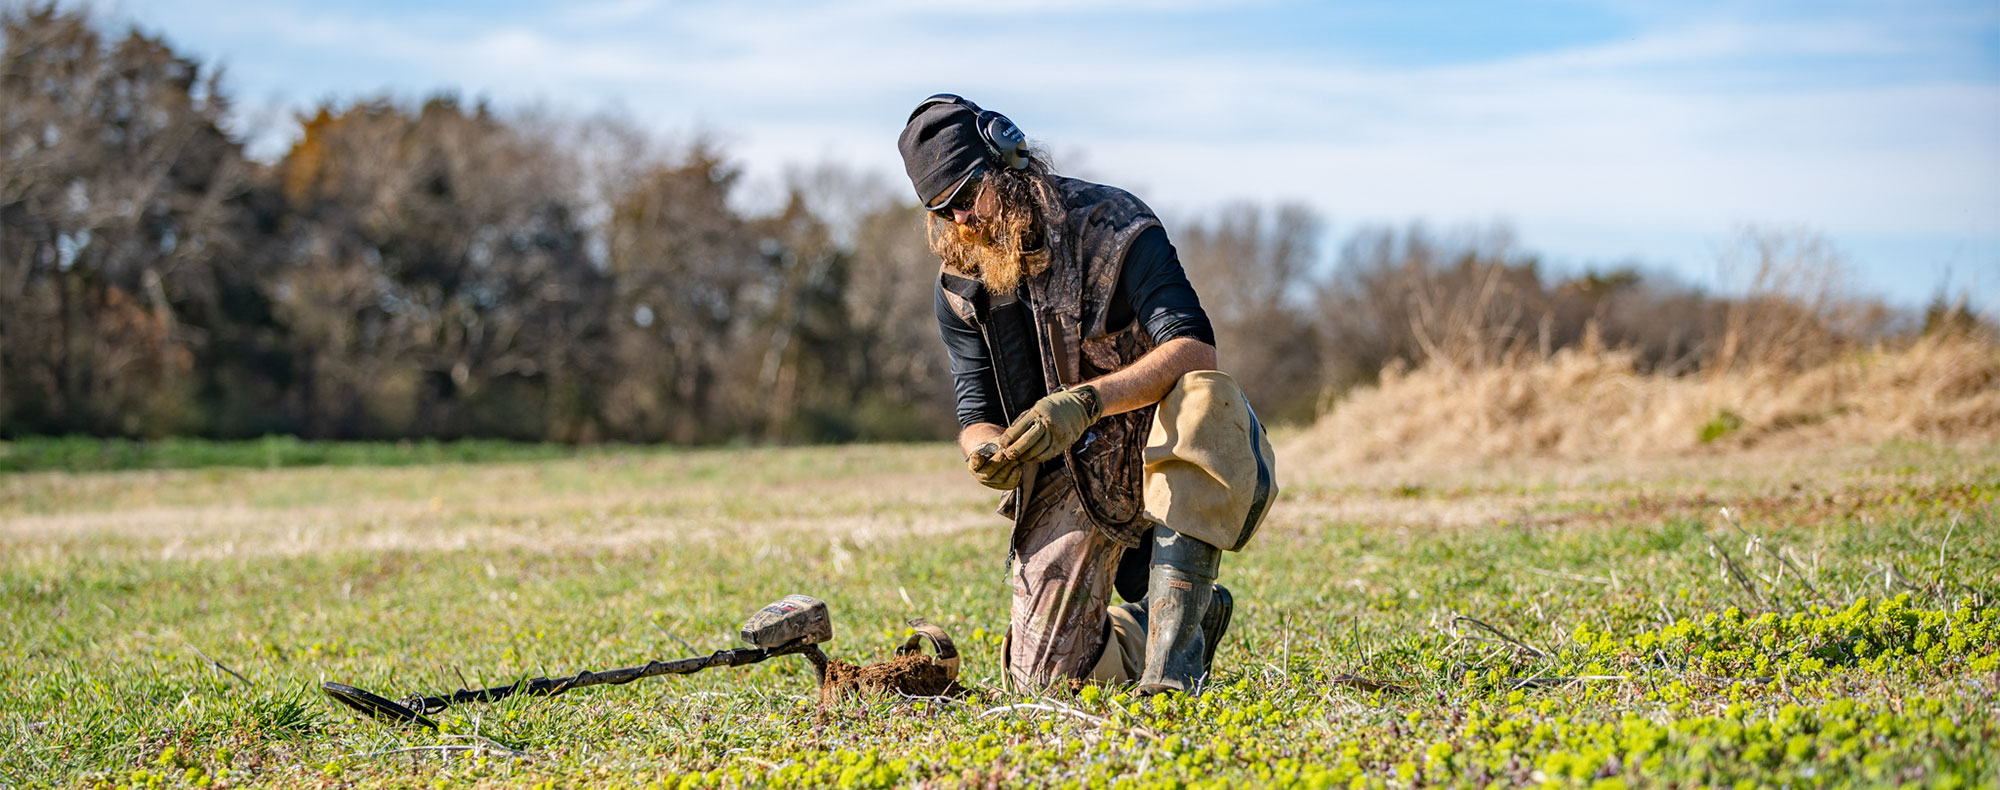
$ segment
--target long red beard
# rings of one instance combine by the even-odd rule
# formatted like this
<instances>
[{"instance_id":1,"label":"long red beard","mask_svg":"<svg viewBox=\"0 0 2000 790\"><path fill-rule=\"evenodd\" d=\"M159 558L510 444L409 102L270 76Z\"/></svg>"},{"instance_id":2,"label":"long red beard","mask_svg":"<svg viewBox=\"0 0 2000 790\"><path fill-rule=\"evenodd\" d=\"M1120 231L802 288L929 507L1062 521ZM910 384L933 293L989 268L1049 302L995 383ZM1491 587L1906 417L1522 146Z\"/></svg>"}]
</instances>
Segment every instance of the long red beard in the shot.
<instances>
[{"instance_id":1,"label":"long red beard","mask_svg":"<svg viewBox=\"0 0 2000 790\"><path fill-rule=\"evenodd\" d=\"M1049 266L1049 257L1045 249L1025 251L1021 240L1027 235L1028 223L1020 219L992 219L961 225L949 221L931 218L929 237L931 249L939 255L946 267L961 274L978 277L990 293L1013 293L1026 280L1044 271ZM996 233L996 228L1004 223L1007 231Z\"/></svg>"}]
</instances>

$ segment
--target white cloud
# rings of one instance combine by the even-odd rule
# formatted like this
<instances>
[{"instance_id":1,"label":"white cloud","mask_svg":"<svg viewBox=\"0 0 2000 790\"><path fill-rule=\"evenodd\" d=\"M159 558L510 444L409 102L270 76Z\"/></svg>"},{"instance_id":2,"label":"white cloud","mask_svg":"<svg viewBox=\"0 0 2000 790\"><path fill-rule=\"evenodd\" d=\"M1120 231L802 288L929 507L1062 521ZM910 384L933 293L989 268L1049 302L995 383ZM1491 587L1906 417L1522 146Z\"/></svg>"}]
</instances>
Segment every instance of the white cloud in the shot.
<instances>
[{"instance_id":1,"label":"white cloud","mask_svg":"<svg viewBox=\"0 0 2000 790\"><path fill-rule=\"evenodd\" d=\"M2000 96L1988 59L1960 30L1999 24L1990 10L1831 7L1788 17L1715 10L1685 22L1682 4L1632 4L1647 24L1633 37L1501 58L1398 67L1350 53L1277 47L1252 52L1186 45L1200 30L1169 40L1137 34L1141 11L1162 9L1138 0L951 6L913 0L756 4L603 0L534 18L386 19L293 0L196 0L138 10L177 36L198 26L239 71L281 73L297 59L357 64L356 73L390 72L396 90L418 95L444 85L510 102L542 101L581 111L616 103L664 128L713 127L767 180L792 164L829 158L899 175L893 140L907 107L929 92L954 89L1007 113L1060 150L1081 149L1096 175L1144 190L1155 204L1193 208L1230 198L1310 200L1343 222L1428 217L1446 221L1510 217L1529 227L1626 229L1636 237L1720 232L1745 219L1802 223L1837 234L1950 235L2000 248ZM294 77L301 102L382 87L316 72ZM1199 26L1211 4L1186 1L1164 10Z\"/></svg>"}]
</instances>

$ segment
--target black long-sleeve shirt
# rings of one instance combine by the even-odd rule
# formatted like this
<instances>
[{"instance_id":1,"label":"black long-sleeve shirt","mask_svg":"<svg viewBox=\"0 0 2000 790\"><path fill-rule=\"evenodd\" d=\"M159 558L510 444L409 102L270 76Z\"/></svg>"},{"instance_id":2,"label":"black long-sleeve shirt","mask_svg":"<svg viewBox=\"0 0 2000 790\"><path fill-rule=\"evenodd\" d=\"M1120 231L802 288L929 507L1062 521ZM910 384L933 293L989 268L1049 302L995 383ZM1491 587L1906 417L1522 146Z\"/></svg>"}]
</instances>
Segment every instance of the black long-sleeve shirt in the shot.
<instances>
[{"instance_id":1,"label":"black long-sleeve shirt","mask_svg":"<svg viewBox=\"0 0 2000 790\"><path fill-rule=\"evenodd\" d=\"M1115 330L1137 319L1158 344L1183 336L1214 345L1214 331L1164 229L1156 226L1141 233L1128 249L1105 325ZM981 422L1005 426L1009 422L1002 409L994 365L979 331L953 314L940 286L934 300L940 332L950 356L957 403L956 415L962 426ZM1031 342L1022 346L1024 352L1036 356L1025 369L1040 370L1039 350ZM1031 325L1025 303L1017 302L1010 308L1023 311L1022 326Z\"/></svg>"}]
</instances>

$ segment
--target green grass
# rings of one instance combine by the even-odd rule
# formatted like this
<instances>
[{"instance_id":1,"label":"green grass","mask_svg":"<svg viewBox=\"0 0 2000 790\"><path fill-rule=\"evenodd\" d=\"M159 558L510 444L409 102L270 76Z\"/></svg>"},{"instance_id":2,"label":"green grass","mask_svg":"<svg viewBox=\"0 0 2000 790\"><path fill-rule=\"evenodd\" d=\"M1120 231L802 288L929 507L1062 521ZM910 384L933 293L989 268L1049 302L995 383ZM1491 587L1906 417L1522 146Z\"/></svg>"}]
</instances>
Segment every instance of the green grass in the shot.
<instances>
[{"instance_id":1,"label":"green grass","mask_svg":"<svg viewBox=\"0 0 2000 790\"><path fill-rule=\"evenodd\" d=\"M1042 696L1000 691L997 649L1006 618L1005 525L945 445L622 453L479 465L52 473L0 477L0 744L0 786L883 787L908 785L1225 786L1993 786L2000 778L2000 607L2000 449L1898 444L1801 455L1552 469L1443 471L1425 480L1295 480L1256 543L1223 564L1238 607L1212 690L1198 698L1140 701L1115 688ZM791 591L823 596L835 611L834 656L857 662L886 658L910 616L928 616L958 637L975 697L951 703L878 698L818 709L804 662L795 659L447 711L441 735L357 721L318 695L318 682L337 679L393 696L635 663L731 646L747 613Z\"/></svg>"},{"instance_id":2,"label":"green grass","mask_svg":"<svg viewBox=\"0 0 2000 790\"><path fill-rule=\"evenodd\" d=\"M268 468L319 466L386 466L555 459L604 450L584 449L564 445L524 443L493 440L370 442L309 441L287 436L270 436L246 442L175 438L152 441L82 437L36 437L0 442L0 472L55 471L101 471L219 467Z\"/></svg>"}]
</instances>

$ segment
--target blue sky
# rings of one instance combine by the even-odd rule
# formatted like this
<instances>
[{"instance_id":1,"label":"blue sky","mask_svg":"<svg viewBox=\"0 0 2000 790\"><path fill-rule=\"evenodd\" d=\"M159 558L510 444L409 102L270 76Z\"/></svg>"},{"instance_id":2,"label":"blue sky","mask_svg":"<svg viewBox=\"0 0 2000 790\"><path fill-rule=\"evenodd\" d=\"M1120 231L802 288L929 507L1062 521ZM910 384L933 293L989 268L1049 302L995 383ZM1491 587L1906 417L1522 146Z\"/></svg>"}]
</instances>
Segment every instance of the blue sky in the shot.
<instances>
[{"instance_id":1,"label":"blue sky","mask_svg":"<svg viewBox=\"0 0 2000 790\"><path fill-rule=\"evenodd\" d=\"M291 133L285 113L320 101L388 92L414 98L448 87L508 107L620 112L670 137L701 133L719 138L769 192L789 166L835 160L900 180L893 140L910 106L930 92L955 91L1011 116L1070 172L1131 188L1171 218L1234 200L1308 202L1328 217L1335 238L1362 224L1422 220L1435 227L1504 221L1557 267L1631 260L1714 283L1720 251L1745 222L1823 232L1852 264L1857 290L1913 305L1945 286L1990 306L2000 291L2000 1L1967 2L1557 2L1207 2L1203 0L1024 0L988 4L866 0L756 3L599 0L565 3L251 0L125 0L103 9L226 67L243 107L243 128L264 152L279 149Z\"/></svg>"}]
</instances>

